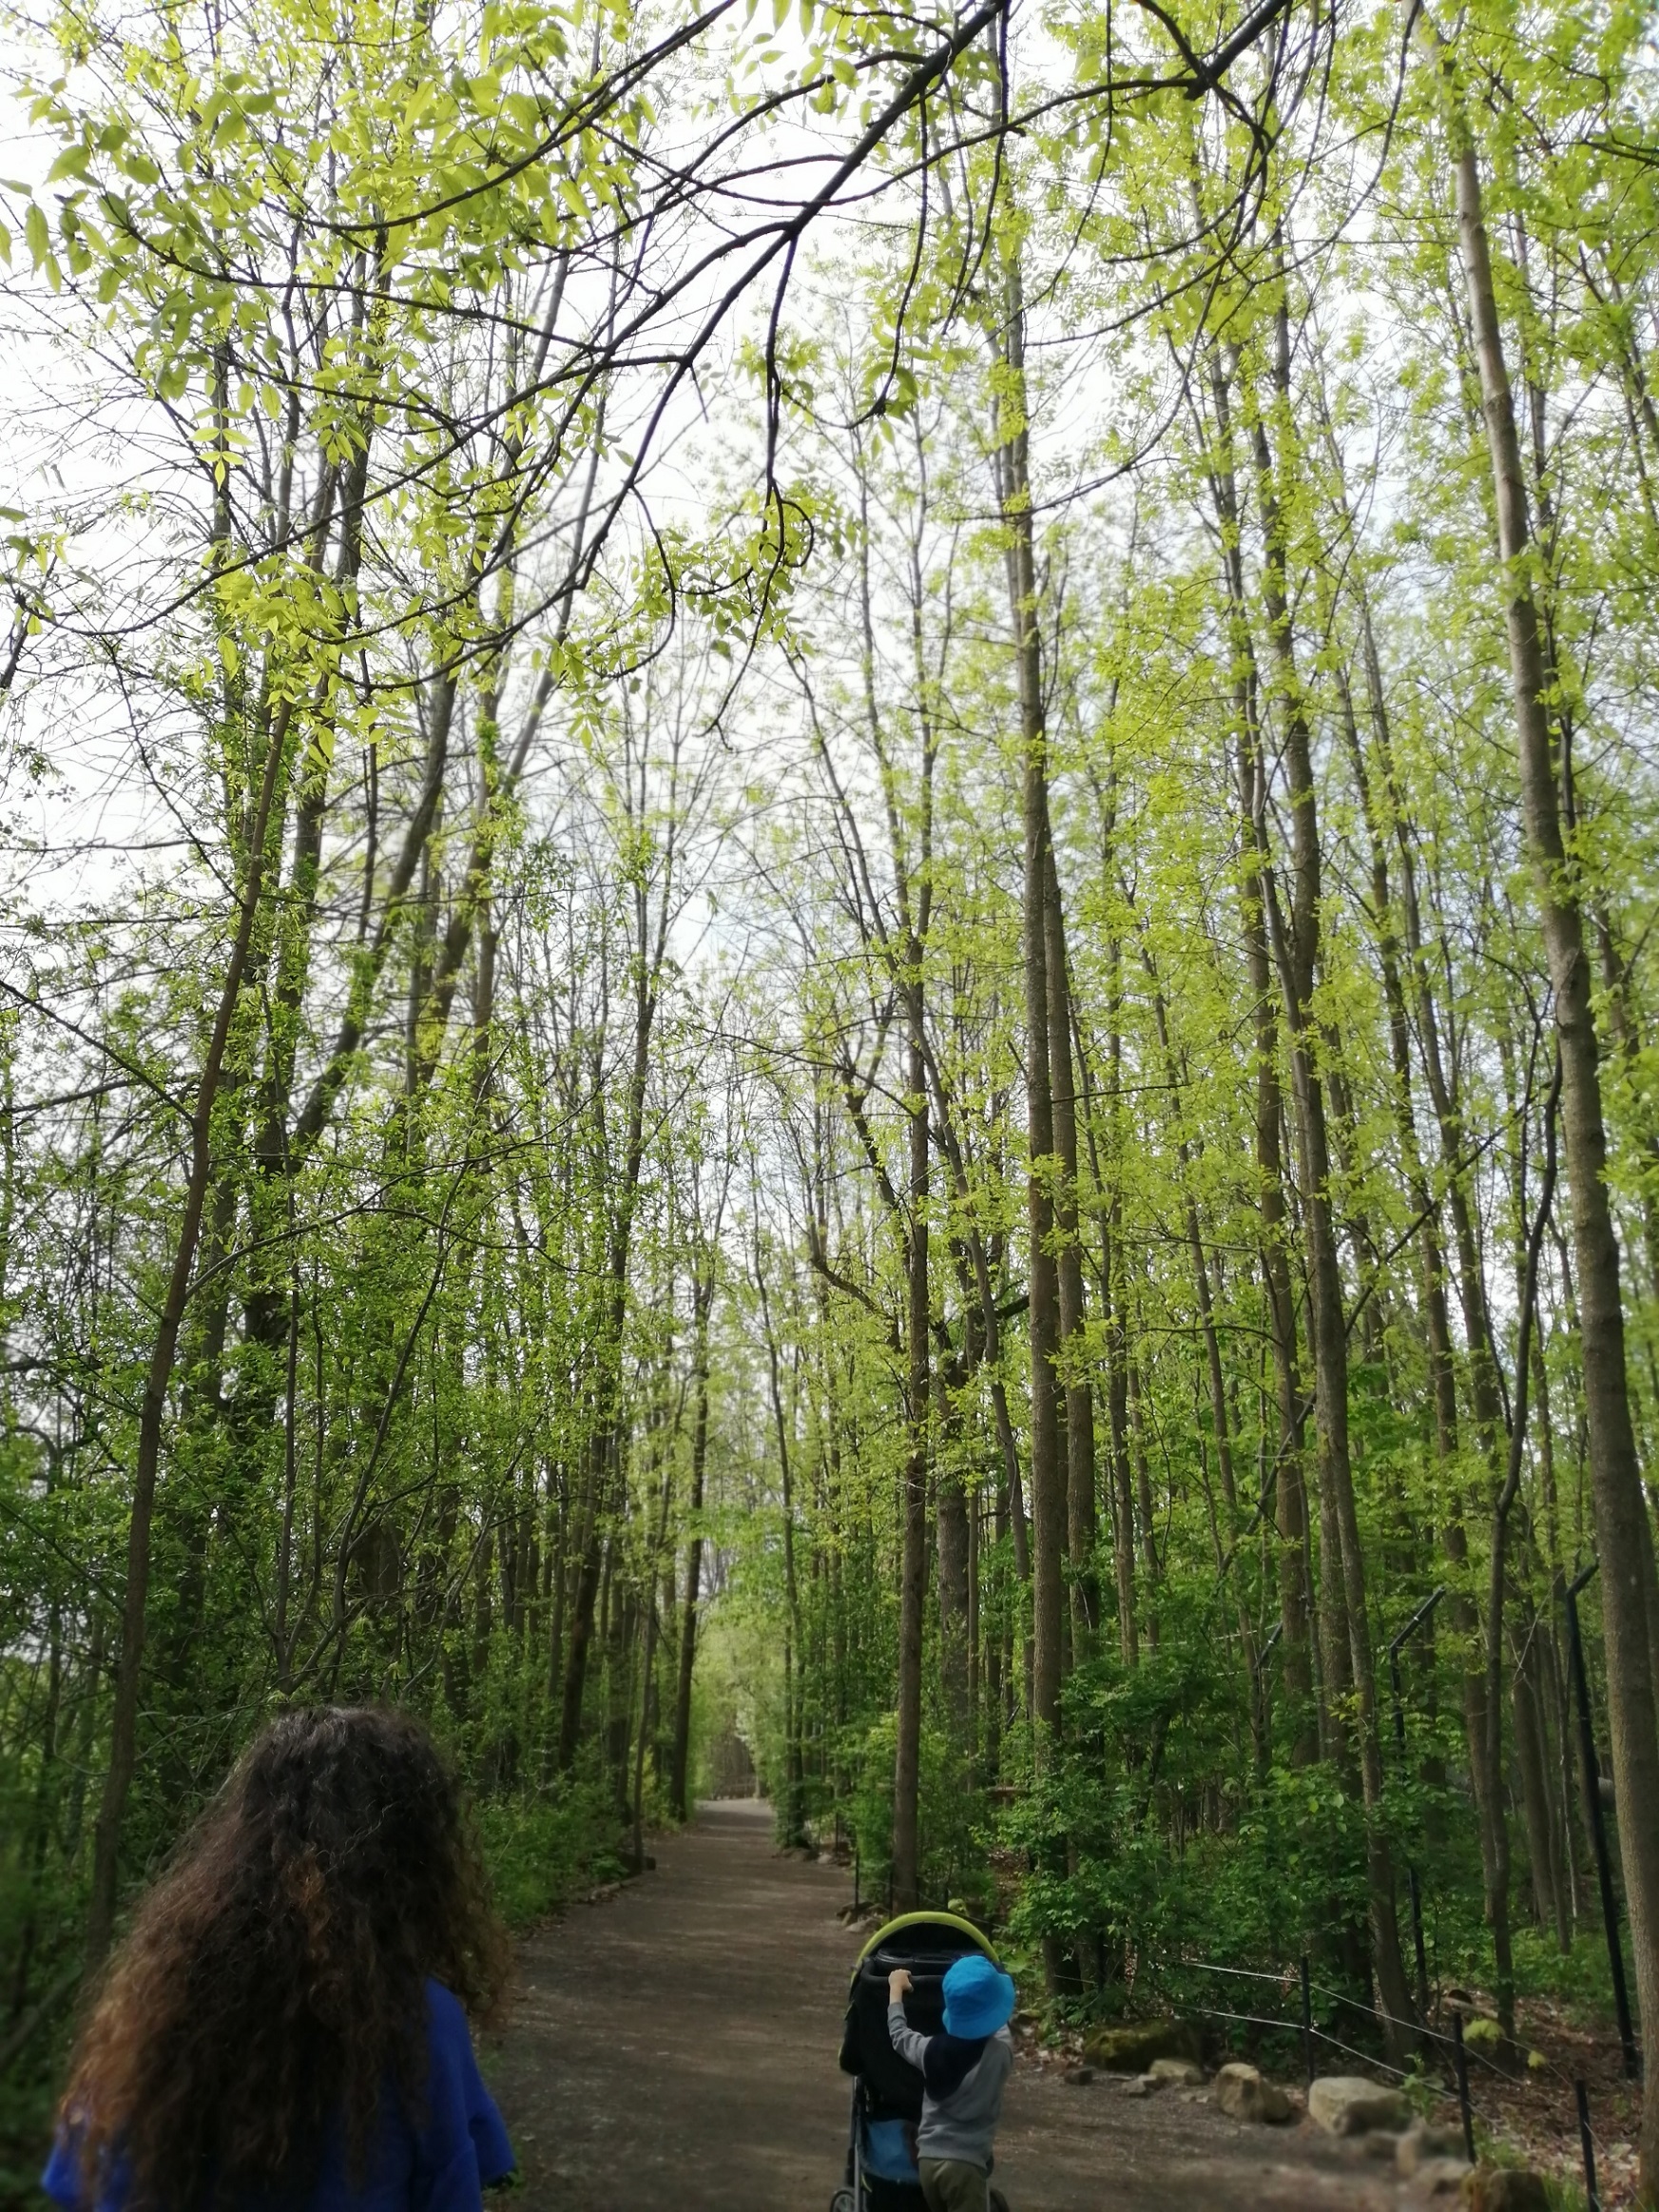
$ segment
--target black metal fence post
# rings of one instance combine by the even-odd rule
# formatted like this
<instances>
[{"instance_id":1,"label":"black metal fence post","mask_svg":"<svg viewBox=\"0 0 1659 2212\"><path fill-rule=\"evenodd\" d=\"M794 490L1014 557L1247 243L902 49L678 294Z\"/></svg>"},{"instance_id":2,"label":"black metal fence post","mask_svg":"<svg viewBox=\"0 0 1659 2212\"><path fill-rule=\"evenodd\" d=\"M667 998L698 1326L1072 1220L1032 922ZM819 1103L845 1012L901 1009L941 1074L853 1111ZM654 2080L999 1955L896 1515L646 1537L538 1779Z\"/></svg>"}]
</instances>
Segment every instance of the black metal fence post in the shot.
<instances>
[{"instance_id":1,"label":"black metal fence post","mask_svg":"<svg viewBox=\"0 0 1659 2212\"><path fill-rule=\"evenodd\" d=\"M1307 2087L1311 2089L1315 2073L1311 2005L1310 1969L1308 1955L1305 1951L1302 1954L1300 1968L1302 2020L1305 2079Z\"/></svg>"},{"instance_id":2,"label":"black metal fence post","mask_svg":"<svg viewBox=\"0 0 1659 2212\"><path fill-rule=\"evenodd\" d=\"M1454 2009L1452 2014L1455 2049L1455 2066L1461 2121L1468 2162L1473 2166L1476 2162L1468 2084L1468 2069L1461 2010Z\"/></svg>"},{"instance_id":3,"label":"black metal fence post","mask_svg":"<svg viewBox=\"0 0 1659 2212\"><path fill-rule=\"evenodd\" d=\"M1576 1597L1599 1570L1593 1560L1564 1591L1570 1657L1578 1714L1581 1760L1594 1851L1615 2008L1626 2077L1635 2079L1640 2070L1625 1975L1617 1906L1600 1794L1600 1779Z\"/></svg>"},{"instance_id":4,"label":"black metal fence post","mask_svg":"<svg viewBox=\"0 0 1659 2212\"><path fill-rule=\"evenodd\" d=\"M1576 2079L1575 2086L1577 2108L1589 2212L1601 2212L1595 2167L1593 2140L1591 2128L1587 2089L1583 2079Z\"/></svg>"}]
</instances>

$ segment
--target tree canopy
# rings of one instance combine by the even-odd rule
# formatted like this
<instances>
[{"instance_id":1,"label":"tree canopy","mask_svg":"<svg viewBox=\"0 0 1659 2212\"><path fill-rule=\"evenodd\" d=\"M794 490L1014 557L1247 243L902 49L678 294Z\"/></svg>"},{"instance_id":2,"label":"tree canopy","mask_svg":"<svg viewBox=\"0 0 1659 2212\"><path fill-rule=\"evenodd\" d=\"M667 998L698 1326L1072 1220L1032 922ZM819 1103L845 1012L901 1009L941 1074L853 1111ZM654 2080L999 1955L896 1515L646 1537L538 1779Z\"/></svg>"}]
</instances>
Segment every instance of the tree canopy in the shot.
<instances>
[{"instance_id":1,"label":"tree canopy","mask_svg":"<svg viewBox=\"0 0 1659 2212\"><path fill-rule=\"evenodd\" d=\"M393 1698L428 1714L473 1787L504 1899L520 1916L753 1760L788 1840L849 1841L871 1892L998 1914L1051 2004L1090 2017L1196 1990L1195 1963L1277 1971L1309 1951L1387 2060L1429 2063L1447 1986L1488 1991L1503 2046L1528 1995L1606 1985L1591 1754L1605 1766L1633 2033L1659 2034L1659 957L1658 427L1659 110L1649 7L1197 0L913 12L853 3L400 7L384 0L51 0L9 13L16 131L4 197L8 640L0 665L0 2066L30 2090L0 2162L30 2159L75 1987L106 1952L129 1896L274 1703ZM1640 2184L1659 2205L1659 2111L1649 2103Z\"/></svg>"}]
</instances>

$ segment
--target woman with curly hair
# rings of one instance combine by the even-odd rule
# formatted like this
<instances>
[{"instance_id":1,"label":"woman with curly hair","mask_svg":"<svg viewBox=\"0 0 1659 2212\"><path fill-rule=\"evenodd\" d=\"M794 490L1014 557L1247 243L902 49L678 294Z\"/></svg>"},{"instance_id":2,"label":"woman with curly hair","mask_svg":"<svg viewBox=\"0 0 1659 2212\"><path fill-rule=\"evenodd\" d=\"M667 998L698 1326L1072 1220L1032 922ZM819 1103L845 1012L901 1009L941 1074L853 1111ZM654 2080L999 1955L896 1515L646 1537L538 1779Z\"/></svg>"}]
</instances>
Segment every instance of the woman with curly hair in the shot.
<instances>
[{"instance_id":1,"label":"woman with curly hair","mask_svg":"<svg viewBox=\"0 0 1659 2212\"><path fill-rule=\"evenodd\" d=\"M482 2188L507 2176L515 2162L501 2118L476 2070L467 2016L487 2010L505 1976L506 1946L455 1785L426 1730L411 1717L388 1710L312 1709L286 1712L263 1729L138 1911L81 2035L44 2188L69 2212L478 2212Z\"/></svg>"}]
</instances>

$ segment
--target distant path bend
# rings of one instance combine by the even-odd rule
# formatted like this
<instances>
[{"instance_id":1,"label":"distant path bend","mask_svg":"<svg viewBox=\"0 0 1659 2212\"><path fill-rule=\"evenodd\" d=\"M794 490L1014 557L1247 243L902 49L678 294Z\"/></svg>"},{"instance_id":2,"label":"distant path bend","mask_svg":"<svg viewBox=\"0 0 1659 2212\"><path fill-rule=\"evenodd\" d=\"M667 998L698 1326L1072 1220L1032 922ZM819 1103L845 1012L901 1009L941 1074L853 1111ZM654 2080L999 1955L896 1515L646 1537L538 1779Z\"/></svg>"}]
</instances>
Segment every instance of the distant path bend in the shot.
<instances>
[{"instance_id":1,"label":"distant path bend","mask_svg":"<svg viewBox=\"0 0 1659 2212\"><path fill-rule=\"evenodd\" d=\"M657 1870L599 1905L575 1907L523 1946L519 1992L505 2032L483 2054L520 2157L525 2185L501 2209L505 2212L827 2212L844 2160L850 2086L836 2065L848 1974L863 1938L835 1918L849 1897L845 1872L776 1853L768 1805L704 1804L692 1828L656 1842ZM1100 2082L1077 2088L1022 2058L1009 2086L996 2175L1015 2212L1301 2212L1317 2206L1379 2212L1399 2202L1394 2188L1348 2149L1290 2131L1243 2127L1169 2091L1137 2103Z\"/></svg>"}]
</instances>

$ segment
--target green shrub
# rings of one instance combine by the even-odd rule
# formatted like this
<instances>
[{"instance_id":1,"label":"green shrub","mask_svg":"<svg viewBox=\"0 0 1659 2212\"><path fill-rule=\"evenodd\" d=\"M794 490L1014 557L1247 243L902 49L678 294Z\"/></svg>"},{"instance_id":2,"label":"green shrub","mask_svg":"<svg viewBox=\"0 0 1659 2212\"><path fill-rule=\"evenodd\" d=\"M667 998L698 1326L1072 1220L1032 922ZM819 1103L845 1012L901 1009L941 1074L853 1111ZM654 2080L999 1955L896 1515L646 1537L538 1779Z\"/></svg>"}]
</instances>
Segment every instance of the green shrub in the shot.
<instances>
[{"instance_id":1,"label":"green shrub","mask_svg":"<svg viewBox=\"0 0 1659 2212\"><path fill-rule=\"evenodd\" d=\"M477 1807L477 1824L499 1911L514 1932L527 1929L588 1888L626 1872L625 1846L608 1795L599 1784L577 1783L552 1795L490 1798Z\"/></svg>"}]
</instances>

